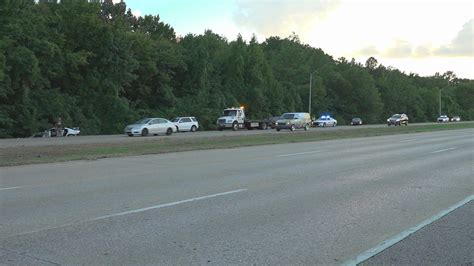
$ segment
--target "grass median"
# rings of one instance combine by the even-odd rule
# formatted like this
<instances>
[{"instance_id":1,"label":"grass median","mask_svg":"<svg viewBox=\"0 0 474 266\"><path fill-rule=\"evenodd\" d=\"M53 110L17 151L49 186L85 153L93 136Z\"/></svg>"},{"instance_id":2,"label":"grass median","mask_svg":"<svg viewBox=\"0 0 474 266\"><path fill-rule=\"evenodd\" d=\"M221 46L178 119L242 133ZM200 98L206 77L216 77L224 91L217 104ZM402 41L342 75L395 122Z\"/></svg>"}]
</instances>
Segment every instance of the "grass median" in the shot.
<instances>
[{"instance_id":1,"label":"grass median","mask_svg":"<svg viewBox=\"0 0 474 266\"><path fill-rule=\"evenodd\" d=\"M76 160L93 160L105 158L178 152L196 150L231 148L261 145L317 141L339 139L390 135L399 134L418 133L436 131L474 128L474 122L464 122L462 123L415 125L396 127L382 127L378 128L356 127L340 130L327 130L287 132L281 132L281 134L266 134L234 136L200 137L186 139L167 137L149 138L142 142L116 143L103 143L85 144L18 147L4 148L0 149L0 166L12 166L41 163L62 162Z\"/></svg>"}]
</instances>

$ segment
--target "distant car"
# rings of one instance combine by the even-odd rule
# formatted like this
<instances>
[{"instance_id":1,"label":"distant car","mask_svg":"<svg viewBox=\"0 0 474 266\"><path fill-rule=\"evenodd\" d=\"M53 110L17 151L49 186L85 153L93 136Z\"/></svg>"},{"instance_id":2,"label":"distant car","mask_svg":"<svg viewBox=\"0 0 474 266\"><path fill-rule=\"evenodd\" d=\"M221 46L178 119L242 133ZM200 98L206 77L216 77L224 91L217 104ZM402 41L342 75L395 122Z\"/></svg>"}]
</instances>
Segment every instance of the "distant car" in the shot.
<instances>
[{"instance_id":1,"label":"distant car","mask_svg":"<svg viewBox=\"0 0 474 266\"><path fill-rule=\"evenodd\" d=\"M451 118L451 122L460 122L461 120L462 119L458 116L454 116Z\"/></svg>"},{"instance_id":2,"label":"distant car","mask_svg":"<svg viewBox=\"0 0 474 266\"><path fill-rule=\"evenodd\" d=\"M441 115L441 116L437 118L437 122L440 123L448 123L450 119L449 118L449 117L445 115Z\"/></svg>"},{"instance_id":3,"label":"distant car","mask_svg":"<svg viewBox=\"0 0 474 266\"><path fill-rule=\"evenodd\" d=\"M48 130L46 130L42 132L34 134L32 137L57 137L58 135L58 130L55 128L51 128ZM62 130L62 136L75 136L79 135L80 131L79 127L70 128L68 127L64 127Z\"/></svg>"},{"instance_id":4,"label":"distant car","mask_svg":"<svg viewBox=\"0 0 474 266\"><path fill-rule=\"evenodd\" d=\"M326 116L322 116L318 119L312 122L314 126L322 127L331 126L335 127L337 124L337 120L328 115Z\"/></svg>"},{"instance_id":5,"label":"distant car","mask_svg":"<svg viewBox=\"0 0 474 266\"><path fill-rule=\"evenodd\" d=\"M279 117L270 117L266 119L263 121L267 122L268 127L272 128L270 129L275 129L276 127L276 122L281 118Z\"/></svg>"},{"instance_id":6,"label":"distant car","mask_svg":"<svg viewBox=\"0 0 474 266\"><path fill-rule=\"evenodd\" d=\"M199 124L196 118L194 117L177 117L170 121L175 125L178 132L182 132L186 131L195 132L199 128Z\"/></svg>"},{"instance_id":7,"label":"distant car","mask_svg":"<svg viewBox=\"0 0 474 266\"><path fill-rule=\"evenodd\" d=\"M389 126L393 125L398 126L396 125L401 126L401 124L404 124L406 127L408 124L408 120L409 120L407 115L405 114L394 114L393 116L388 119L387 120L387 125Z\"/></svg>"},{"instance_id":8,"label":"distant car","mask_svg":"<svg viewBox=\"0 0 474 266\"><path fill-rule=\"evenodd\" d=\"M359 118L353 118L351 122L351 125L355 126L357 125L361 125L363 124L361 119Z\"/></svg>"},{"instance_id":9,"label":"distant car","mask_svg":"<svg viewBox=\"0 0 474 266\"><path fill-rule=\"evenodd\" d=\"M124 130L125 134L131 137L137 135L146 136L151 134L154 135L162 134L171 135L172 133L177 131L176 127L173 123L166 119L162 118L143 118L133 124L127 125Z\"/></svg>"}]
</instances>

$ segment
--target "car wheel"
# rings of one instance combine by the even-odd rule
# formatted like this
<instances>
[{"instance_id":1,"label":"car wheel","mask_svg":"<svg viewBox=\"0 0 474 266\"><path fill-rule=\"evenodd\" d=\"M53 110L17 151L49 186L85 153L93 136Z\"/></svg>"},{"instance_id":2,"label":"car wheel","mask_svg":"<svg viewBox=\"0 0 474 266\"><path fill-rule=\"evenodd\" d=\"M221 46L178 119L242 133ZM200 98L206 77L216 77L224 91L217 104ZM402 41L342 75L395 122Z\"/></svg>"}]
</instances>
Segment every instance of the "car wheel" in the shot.
<instances>
[{"instance_id":1,"label":"car wheel","mask_svg":"<svg viewBox=\"0 0 474 266\"><path fill-rule=\"evenodd\" d=\"M307 123L304 128L305 131L308 131L309 130L309 126Z\"/></svg>"},{"instance_id":2,"label":"car wheel","mask_svg":"<svg viewBox=\"0 0 474 266\"><path fill-rule=\"evenodd\" d=\"M275 130L279 132L281 129L279 128L275 128L277 129Z\"/></svg>"},{"instance_id":3,"label":"car wheel","mask_svg":"<svg viewBox=\"0 0 474 266\"><path fill-rule=\"evenodd\" d=\"M336 127L337 123L333 123L333 127Z\"/></svg>"},{"instance_id":4,"label":"car wheel","mask_svg":"<svg viewBox=\"0 0 474 266\"><path fill-rule=\"evenodd\" d=\"M173 131L172 128L168 128L166 132L166 135L171 135Z\"/></svg>"},{"instance_id":5,"label":"car wheel","mask_svg":"<svg viewBox=\"0 0 474 266\"><path fill-rule=\"evenodd\" d=\"M197 128L197 127L193 125L191 128L191 132L196 132Z\"/></svg>"},{"instance_id":6,"label":"car wheel","mask_svg":"<svg viewBox=\"0 0 474 266\"><path fill-rule=\"evenodd\" d=\"M223 128L218 128L219 131L223 131Z\"/></svg>"},{"instance_id":7,"label":"car wheel","mask_svg":"<svg viewBox=\"0 0 474 266\"><path fill-rule=\"evenodd\" d=\"M176 126L176 131L179 132L180 132L179 128L180 127Z\"/></svg>"},{"instance_id":8,"label":"car wheel","mask_svg":"<svg viewBox=\"0 0 474 266\"><path fill-rule=\"evenodd\" d=\"M148 129L144 128L141 133L142 136L147 136L149 133Z\"/></svg>"},{"instance_id":9,"label":"car wheel","mask_svg":"<svg viewBox=\"0 0 474 266\"><path fill-rule=\"evenodd\" d=\"M238 123L236 122L234 122L232 126L232 130L235 131L239 130L238 129Z\"/></svg>"},{"instance_id":10,"label":"car wheel","mask_svg":"<svg viewBox=\"0 0 474 266\"><path fill-rule=\"evenodd\" d=\"M323 123L323 127L326 127L326 123Z\"/></svg>"},{"instance_id":11,"label":"car wheel","mask_svg":"<svg viewBox=\"0 0 474 266\"><path fill-rule=\"evenodd\" d=\"M294 125L291 125L291 126L290 130L292 131L296 131L294 130L296 129Z\"/></svg>"},{"instance_id":12,"label":"car wheel","mask_svg":"<svg viewBox=\"0 0 474 266\"><path fill-rule=\"evenodd\" d=\"M267 123L262 123L261 129L264 130L266 130L268 126Z\"/></svg>"}]
</instances>

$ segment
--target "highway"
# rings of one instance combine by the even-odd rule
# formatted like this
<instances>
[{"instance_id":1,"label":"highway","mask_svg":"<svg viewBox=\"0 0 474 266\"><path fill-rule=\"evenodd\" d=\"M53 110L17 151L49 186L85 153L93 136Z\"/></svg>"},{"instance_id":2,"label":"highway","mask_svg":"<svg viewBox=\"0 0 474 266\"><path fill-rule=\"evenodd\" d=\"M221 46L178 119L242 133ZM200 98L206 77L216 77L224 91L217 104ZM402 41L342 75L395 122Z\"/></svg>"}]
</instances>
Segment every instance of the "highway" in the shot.
<instances>
[{"instance_id":1,"label":"highway","mask_svg":"<svg viewBox=\"0 0 474 266\"><path fill-rule=\"evenodd\" d=\"M363 138L198 151L84 161L0 168L0 263L9 264L214 264L341 264L469 197L474 193L474 129L457 130Z\"/></svg>"}]
</instances>

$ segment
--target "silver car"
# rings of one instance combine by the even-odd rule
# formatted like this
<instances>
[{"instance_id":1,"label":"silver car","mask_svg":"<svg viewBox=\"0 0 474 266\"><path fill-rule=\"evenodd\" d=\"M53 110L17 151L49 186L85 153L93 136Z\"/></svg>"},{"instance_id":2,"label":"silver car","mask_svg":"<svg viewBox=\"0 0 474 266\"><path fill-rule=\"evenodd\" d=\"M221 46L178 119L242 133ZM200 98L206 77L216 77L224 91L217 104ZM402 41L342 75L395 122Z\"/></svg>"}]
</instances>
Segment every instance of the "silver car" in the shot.
<instances>
[{"instance_id":1,"label":"silver car","mask_svg":"<svg viewBox=\"0 0 474 266\"><path fill-rule=\"evenodd\" d=\"M313 122L313 125L316 126L322 127L331 126L335 127L337 124L337 120L328 115L329 116L322 116L318 119Z\"/></svg>"},{"instance_id":2,"label":"silver car","mask_svg":"<svg viewBox=\"0 0 474 266\"><path fill-rule=\"evenodd\" d=\"M172 133L177 131L176 127L173 123L166 119L162 118L145 118L138 121L133 124L127 125L124 130L125 134L129 136L142 135L140 136L155 135L162 134L171 135Z\"/></svg>"},{"instance_id":3,"label":"silver car","mask_svg":"<svg viewBox=\"0 0 474 266\"><path fill-rule=\"evenodd\" d=\"M437 122L440 123L448 123L450 119L449 118L449 117L445 115L441 115L441 116L437 118Z\"/></svg>"}]
</instances>

